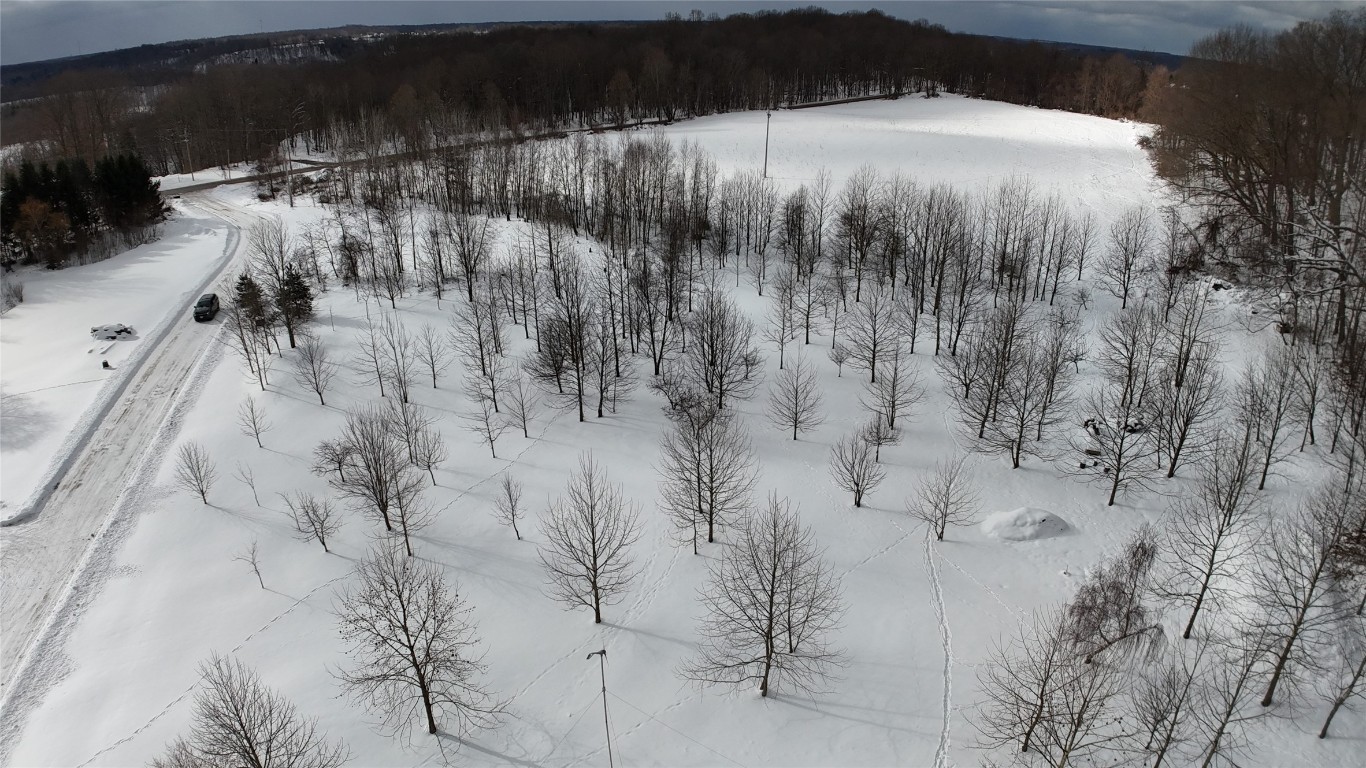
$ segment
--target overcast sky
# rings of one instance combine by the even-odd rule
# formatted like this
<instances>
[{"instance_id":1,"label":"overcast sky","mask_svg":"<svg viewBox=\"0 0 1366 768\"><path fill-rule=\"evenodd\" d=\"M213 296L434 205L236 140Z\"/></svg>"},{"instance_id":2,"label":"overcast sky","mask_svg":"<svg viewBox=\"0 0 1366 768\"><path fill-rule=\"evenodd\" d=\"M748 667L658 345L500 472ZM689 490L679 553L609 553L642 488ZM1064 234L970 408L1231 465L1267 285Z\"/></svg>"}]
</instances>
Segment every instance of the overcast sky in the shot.
<instances>
[{"instance_id":1,"label":"overcast sky","mask_svg":"<svg viewBox=\"0 0 1366 768\"><path fill-rule=\"evenodd\" d=\"M1185 54L1193 41L1216 29L1239 22L1261 29L1282 30L1301 20L1325 16L1330 10L1357 4L1330 0L1288 0L1280 2L1239 2L1235 0L1093 0L1073 3L1056 0L906 0L876 3L688 1L594 0L479 1L407 0L0 0L0 61L7 64L55 58L177 40L357 24L421 24L458 22L554 20L661 19L670 10L686 15L693 8L718 14L821 5L835 12L878 8L893 16L910 19L923 18L955 31L1111 46Z\"/></svg>"}]
</instances>

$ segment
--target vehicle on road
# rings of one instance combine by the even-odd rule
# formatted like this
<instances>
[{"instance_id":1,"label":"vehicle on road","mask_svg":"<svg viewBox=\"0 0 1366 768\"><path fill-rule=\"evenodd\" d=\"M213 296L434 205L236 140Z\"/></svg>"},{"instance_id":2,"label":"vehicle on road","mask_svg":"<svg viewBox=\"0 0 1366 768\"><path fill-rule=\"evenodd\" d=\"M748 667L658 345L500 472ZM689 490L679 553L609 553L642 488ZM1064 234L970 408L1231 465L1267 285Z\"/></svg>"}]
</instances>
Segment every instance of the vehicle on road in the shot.
<instances>
[{"instance_id":1,"label":"vehicle on road","mask_svg":"<svg viewBox=\"0 0 1366 768\"><path fill-rule=\"evenodd\" d=\"M193 316L196 321L205 321L212 320L220 309L220 302L218 296L214 293L208 293L201 296L196 303L193 310Z\"/></svg>"}]
</instances>

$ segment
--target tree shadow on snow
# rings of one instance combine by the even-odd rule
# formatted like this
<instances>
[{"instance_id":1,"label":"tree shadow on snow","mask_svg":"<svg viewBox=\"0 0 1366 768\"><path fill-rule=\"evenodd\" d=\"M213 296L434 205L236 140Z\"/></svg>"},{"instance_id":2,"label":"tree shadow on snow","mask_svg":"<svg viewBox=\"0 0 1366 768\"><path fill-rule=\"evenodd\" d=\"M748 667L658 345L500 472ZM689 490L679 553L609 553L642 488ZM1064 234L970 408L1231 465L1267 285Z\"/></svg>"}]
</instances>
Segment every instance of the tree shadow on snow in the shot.
<instances>
[{"instance_id":1,"label":"tree shadow on snow","mask_svg":"<svg viewBox=\"0 0 1366 768\"><path fill-rule=\"evenodd\" d=\"M54 420L51 413L41 408L27 395L19 394L5 394L0 397L0 443L2 450L18 450L28 447L51 430Z\"/></svg>"},{"instance_id":2,"label":"tree shadow on snow","mask_svg":"<svg viewBox=\"0 0 1366 768\"><path fill-rule=\"evenodd\" d=\"M882 708L860 706L842 703L826 702L818 706L813 699L804 699L783 693L770 693L769 698L779 703L827 716L867 725L886 730L916 735L925 735L923 731L891 724L905 721L913 715L909 712L896 712ZM886 721L880 721L856 714L865 712L886 715Z\"/></svg>"},{"instance_id":3,"label":"tree shadow on snow","mask_svg":"<svg viewBox=\"0 0 1366 768\"><path fill-rule=\"evenodd\" d=\"M541 768L541 764L529 759L517 757L486 747L478 743L447 732L440 729L437 734L438 739L449 744L456 750L466 747L510 765L525 766L529 768Z\"/></svg>"},{"instance_id":4,"label":"tree shadow on snow","mask_svg":"<svg viewBox=\"0 0 1366 768\"><path fill-rule=\"evenodd\" d=\"M635 627L604 620L602 626L609 627L624 632L654 639L667 643L679 646L691 652L698 647L697 643L683 640L677 637L668 636Z\"/></svg>"}]
</instances>

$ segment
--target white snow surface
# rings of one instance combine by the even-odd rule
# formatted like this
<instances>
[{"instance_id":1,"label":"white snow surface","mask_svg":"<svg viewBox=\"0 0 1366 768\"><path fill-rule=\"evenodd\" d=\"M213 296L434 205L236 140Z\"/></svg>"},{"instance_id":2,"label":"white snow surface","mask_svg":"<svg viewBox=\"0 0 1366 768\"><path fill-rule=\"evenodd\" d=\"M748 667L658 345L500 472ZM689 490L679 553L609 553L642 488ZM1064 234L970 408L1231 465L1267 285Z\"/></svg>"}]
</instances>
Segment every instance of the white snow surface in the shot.
<instances>
[{"instance_id":1,"label":"white snow surface","mask_svg":"<svg viewBox=\"0 0 1366 768\"><path fill-rule=\"evenodd\" d=\"M26 267L12 277L24 283L25 301L0 316L0 465L0 519L25 511L40 484L51 484L60 462L77 448L104 405L117 395L119 387L170 323L191 322L190 308L208 280L226 263L235 237L224 222L178 201L158 240L97 263L53 271ZM136 328L136 337L102 341L91 338L91 328L116 321ZM113 368L101 368L106 359Z\"/></svg>"},{"instance_id":2,"label":"white snow surface","mask_svg":"<svg viewBox=\"0 0 1366 768\"><path fill-rule=\"evenodd\" d=\"M1023 507L1013 510L995 513L987 516L979 525L982 533L991 538L1013 542L1032 541L1065 535L1070 529L1068 523L1060 517L1049 511L1027 507Z\"/></svg>"},{"instance_id":3,"label":"white snow surface","mask_svg":"<svg viewBox=\"0 0 1366 768\"><path fill-rule=\"evenodd\" d=\"M889 477L857 510L828 477L827 460L832 443L862 421L857 372L837 376L824 335L787 353L806 355L818 369L828 411L826 423L797 443L763 419L765 393L741 406L762 466L755 500L772 490L789 497L842 581L846 610L834 640L848 661L824 692L802 696L779 686L776 696L689 685L675 671L696 647L697 595L720 545L706 546L699 557L677 544L657 504L658 441L666 426L658 398L643 388L615 414L578 424L571 413L542 410L528 440L510 430L499 441L497 459L464 428L458 369L446 372L437 389L419 383L413 399L434 412L452 453L428 495L441 514L415 541L419 557L441 567L471 606L487 664L486 686L508 705L501 728L457 736L393 738L374 729L375 717L341 696L333 672L348 662L333 613L335 596L371 543L374 526L351 512L330 553L295 539L277 492L328 490L308 469L315 444L338 433L346 407L376 400L376 391L339 376L325 408L293 382L281 360L265 393L221 347L205 354L115 510L117 534L102 538L70 604L71 622L8 702L0 730L0 762L13 766L143 765L189 728L196 665L212 651L234 653L352 750L354 766L440 764L576 766L606 764L597 663L584 655L605 647L614 757L622 765L973 765L982 762L969 717L979 698L975 674L991 650L1032 610L1067 598L1081 574L1115 549L1137 525L1157 519L1166 503L1158 494L1128 496L1107 509L1102 489L1074 482L1059 466L1031 459L1015 471L1004 461L983 461L975 472L985 510L1014 506L1057 511L1071 523L1071 534L1019 546L1002 543L975 527L953 529L937 544L903 510L919 476L960 449L948 402L927 355L915 355L930 392L901 445L882 449ZM836 186L862 164L972 189L1017 174L1098 212L1103 226L1127 205L1155 200L1154 181L1136 141L1142 125L946 96L774 113L769 171L790 187L829 167ZM594 626L589 612L564 610L545 595L537 520L588 449L641 509L642 535L633 552L641 573L627 595ZM1256 726L1247 765L1360 765L1365 729L1360 714L1342 712L1329 741L1311 737L1316 706ZM338 357L346 357L368 313L392 313L411 328L448 323L452 296L439 307L430 295L410 296L394 311L337 287L320 298L316 331ZM742 113L683 122L664 130L672 139L698 141L728 170L761 166L764 113ZM171 455L186 439L203 443L221 474L207 506L172 486ZM496 477L505 470L524 482L532 510L520 542L489 513ZM236 407L249 394L264 406L273 425L260 449L236 427ZM327 214L316 207L257 203L236 187L223 198L299 225ZM759 321L767 304L748 283L734 289L735 298ZM235 555L258 540L265 590ZM1282 478L1267 492L1275 504L1289 503L1299 490ZM261 503L232 474L238 464L253 470ZM103 294L112 276L85 283L79 295ZM1098 297L1090 321L1118 305ZM47 338L16 339L14 345L47 345ZM505 237L520 224L497 222ZM175 301L142 298L158 309ZM54 357L49 346L25 354Z\"/></svg>"}]
</instances>

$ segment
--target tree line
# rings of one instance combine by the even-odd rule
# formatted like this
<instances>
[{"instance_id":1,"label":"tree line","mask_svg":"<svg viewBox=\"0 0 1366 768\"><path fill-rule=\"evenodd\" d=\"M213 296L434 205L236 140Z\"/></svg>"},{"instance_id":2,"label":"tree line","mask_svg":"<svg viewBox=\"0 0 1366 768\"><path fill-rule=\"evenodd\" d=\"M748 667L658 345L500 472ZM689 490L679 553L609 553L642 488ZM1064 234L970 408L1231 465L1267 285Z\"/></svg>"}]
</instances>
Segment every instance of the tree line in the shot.
<instances>
[{"instance_id":1,"label":"tree line","mask_svg":"<svg viewBox=\"0 0 1366 768\"><path fill-rule=\"evenodd\" d=\"M389 34L374 42L328 47L329 55L300 63L223 64L150 88L134 87L105 71L72 73L52 81L50 94L9 108L7 141L29 141L33 149L51 157L94 159L104 146L138 153L159 174L273 158L284 141L324 150L338 149L339 137L359 131L377 132L392 146L421 153L478 130L525 134L592 126L612 126L858 96L950 92L1023 104L1116 116L1133 116L1142 100L1152 66L1118 53L1104 56L1042 44L956 34L926 22L896 20L877 11L834 14L815 8L778 13L673 16L657 22L501 26L477 33Z\"/></svg>"},{"instance_id":2,"label":"tree line","mask_svg":"<svg viewBox=\"0 0 1366 768\"><path fill-rule=\"evenodd\" d=\"M5 264L39 262L56 269L72 258L106 258L116 246L126 247L148 241L168 211L146 165L134 154L121 154L99 158L92 169L83 159L62 159L53 164L25 161L15 170L6 172L0 185L0 240Z\"/></svg>"},{"instance_id":3,"label":"tree line","mask_svg":"<svg viewBox=\"0 0 1366 768\"><path fill-rule=\"evenodd\" d=\"M1315 344L1327 342L1341 346L1341 360L1357 378L1366 374L1366 338L1362 329L1366 298L1366 89L1366 11L1341 11L1273 35L1242 28L1223 30L1195 44L1190 61L1168 82L1152 89L1141 114L1158 127L1147 143L1157 172L1195 212L1185 226L1195 235L1195 258L1218 268L1234 270L1237 278L1271 290L1277 299L1269 307L1286 331Z\"/></svg>"}]
</instances>

